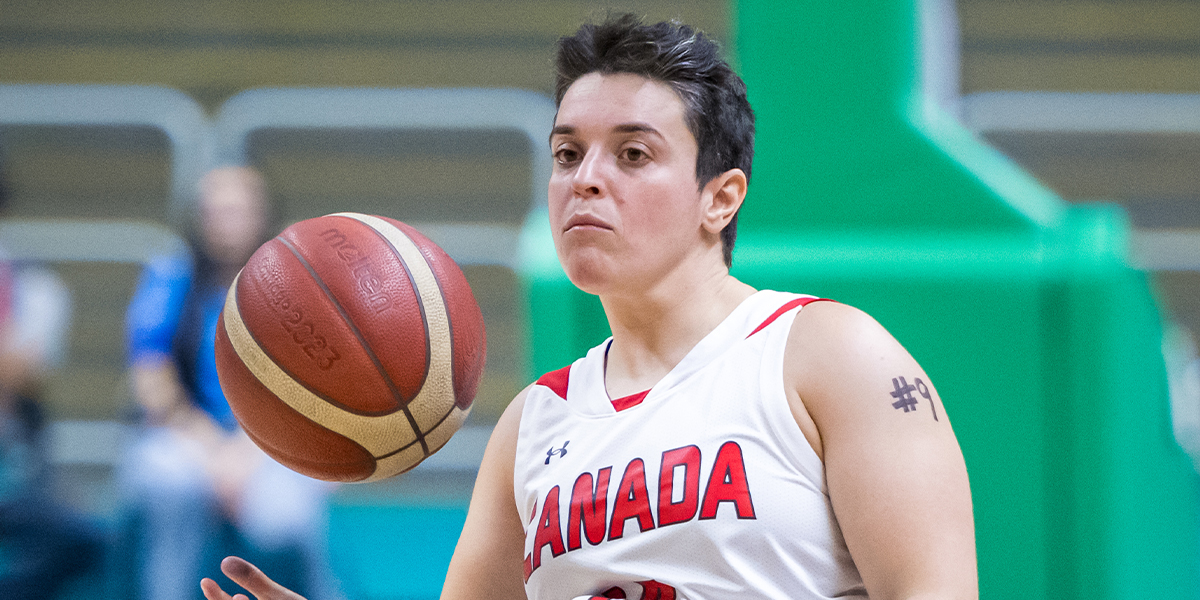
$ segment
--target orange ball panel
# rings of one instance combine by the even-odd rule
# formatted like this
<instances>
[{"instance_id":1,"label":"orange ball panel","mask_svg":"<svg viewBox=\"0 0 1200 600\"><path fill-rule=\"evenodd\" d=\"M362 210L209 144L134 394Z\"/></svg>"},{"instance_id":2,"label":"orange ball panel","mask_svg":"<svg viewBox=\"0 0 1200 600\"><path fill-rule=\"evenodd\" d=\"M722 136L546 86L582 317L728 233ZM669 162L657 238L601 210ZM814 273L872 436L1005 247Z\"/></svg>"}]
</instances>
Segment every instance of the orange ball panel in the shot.
<instances>
[{"instance_id":1,"label":"orange ball panel","mask_svg":"<svg viewBox=\"0 0 1200 600\"><path fill-rule=\"evenodd\" d=\"M323 427L300 414L269 391L245 366L233 348L225 331L224 315L218 321L216 340L216 360L220 382L234 414L246 432L263 451L282 464L300 473L323 480L346 482L359 481L373 475L377 463L369 452L353 441Z\"/></svg>"},{"instance_id":2,"label":"orange ball panel","mask_svg":"<svg viewBox=\"0 0 1200 600\"><path fill-rule=\"evenodd\" d=\"M384 372L398 390L404 405L416 396L425 380L428 364L427 333L419 299L403 262L391 246L372 228L352 218L330 216L301 222L289 227L281 236L289 241L306 260L345 310L348 317L357 327L366 344L373 352Z\"/></svg>"},{"instance_id":3,"label":"orange ball panel","mask_svg":"<svg viewBox=\"0 0 1200 600\"><path fill-rule=\"evenodd\" d=\"M348 410L362 414L388 414L402 407L401 401L380 375L375 362L320 285L279 238L266 243L252 256L239 277L236 298L242 318L253 337L272 360L313 392Z\"/></svg>"}]
</instances>

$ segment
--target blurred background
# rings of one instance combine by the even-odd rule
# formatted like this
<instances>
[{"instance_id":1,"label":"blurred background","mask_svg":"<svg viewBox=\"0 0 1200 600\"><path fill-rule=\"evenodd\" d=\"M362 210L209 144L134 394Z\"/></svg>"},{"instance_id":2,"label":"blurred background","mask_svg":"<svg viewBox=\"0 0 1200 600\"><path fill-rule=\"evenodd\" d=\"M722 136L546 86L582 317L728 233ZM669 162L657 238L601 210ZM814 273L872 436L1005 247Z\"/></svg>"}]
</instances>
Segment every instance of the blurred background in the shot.
<instances>
[{"instance_id":1,"label":"blurred background","mask_svg":"<svg viewBox=\"0 0 1200 600\"><path fill-rule=\"evenodd\" d=\"M461 262L488 324L488 364L468 427L439 455L411 474L376 484L340 487L330 508L330 556L350 598L434 598L465 506L477 460L492 422L539 369L520 270L522 230L544 192L544 151L535 133L550 126L554 42L610 9L690 23L722 42L735 66L744 62L736 4L726 0L607 2L544 0L335 1L6 0L0 4L0 146L9 196L0 226L0 243L14 260L37 261L59 277L71 301L69 333L60 357L41 381L47 449L59 498L104 530L119 528L114 471L133 422L124 333L125 314L145 260L182 244L182 228L194 211L197 181L206 168L224 163L249 163L264 175L278 226L343 209L385 215L417 225ZM1184 373L1196 356L1192 335L1200 330L1200 3L1186 1L1079 0L926 2L924 85L937 107L1070 204L1117 204L1128 218L1128 264L1147 273L1174 373ZM1200 428L1200 391L1178 375L1171 442L1195 450ZM388 90L475 88L515 90L521 94L472 97L464 113L446 96L412 97L349 91L365 88ZM97 598L112 566L94 570L63 594ZM470 106L511 107L471 122ZM390 108L411 100L423 113L399 116Z\"/></svg>"}]
</instances>

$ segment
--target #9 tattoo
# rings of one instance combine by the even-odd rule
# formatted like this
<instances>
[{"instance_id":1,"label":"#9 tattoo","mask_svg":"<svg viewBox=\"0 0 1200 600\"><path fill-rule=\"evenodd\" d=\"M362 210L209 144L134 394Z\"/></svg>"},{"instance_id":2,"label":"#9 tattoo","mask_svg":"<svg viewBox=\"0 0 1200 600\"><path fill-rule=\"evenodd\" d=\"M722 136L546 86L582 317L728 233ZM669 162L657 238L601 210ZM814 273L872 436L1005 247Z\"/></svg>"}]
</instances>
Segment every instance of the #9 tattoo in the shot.
<instances>
[{"instance_id":1,"label":"#9 tattoo","mask_svg":"<svg viewBox=\"0 0 1200 600\"><path fill-rule=\"evenodd\" d=\"M908 383L903 375L892 379L894 390L889 394L897 400L891 404L897 410L902 410L906 413L917 410L918 400L913 396L914 391L928 401L935 421L939 421L936 410L936 406L932 398L932 394L925 382L919 378L914 378L914 383Z\"/></svg>"}]
</instances>

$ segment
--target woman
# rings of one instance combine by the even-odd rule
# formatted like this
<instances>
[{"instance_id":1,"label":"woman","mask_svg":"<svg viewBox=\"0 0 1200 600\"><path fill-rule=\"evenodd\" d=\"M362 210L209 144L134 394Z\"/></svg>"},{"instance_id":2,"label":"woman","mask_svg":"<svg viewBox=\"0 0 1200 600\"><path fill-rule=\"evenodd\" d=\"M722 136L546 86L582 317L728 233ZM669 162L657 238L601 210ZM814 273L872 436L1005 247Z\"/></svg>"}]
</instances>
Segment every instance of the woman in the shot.
<instances>
[{"instance_id":1,"label":"woman","mask_svg":"<svg viewBox=\"0 0 1200 600\"><path fill-rule=\"evenodd\" d=\"M559 109L549 143L556 162L549 189L550 223L560 261L574 285L600 297L614 336L566 369L547 374L517 396L498 422L484 456L466 522L447 575L442 598L833 598L977 598L971 497L963 459L943 406L927 376L902 347L870 317L850 307L792 294L756 290L729 275L738 212L747 192L753 148L753 118L743 84L704 37L676 24L644 25L624 15L560 41L556 93ZM261 598L295 598L239 558L222 563L227 574ZM210 600L230 598L208 579L202 585Z\"/></svg>"}]
</instances>

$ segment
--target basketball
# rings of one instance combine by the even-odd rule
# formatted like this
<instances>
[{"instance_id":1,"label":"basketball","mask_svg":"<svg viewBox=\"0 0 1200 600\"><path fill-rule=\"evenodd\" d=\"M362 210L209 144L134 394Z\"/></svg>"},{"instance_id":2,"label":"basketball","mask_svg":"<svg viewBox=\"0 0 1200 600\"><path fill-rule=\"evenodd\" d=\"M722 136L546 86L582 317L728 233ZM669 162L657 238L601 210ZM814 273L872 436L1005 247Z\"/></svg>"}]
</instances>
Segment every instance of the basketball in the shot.
<instances>
[{"instance_id":1,"label":"basketball","mask_svg":"<svg viewBox=\"0 0 1200 600\"><path fill-rule=\"evenodd\" d=\"M466 420L484 367L486 340L482 315L461 269L444 251L411 226L389 218L353 213L337 213L295 223L256 250L230 287L217 328L215 341L218 378L234 414L249 437L272 458L301 474L330 481L367 483L408 471L443 446Z\"/></svg>"}]
</instances>

